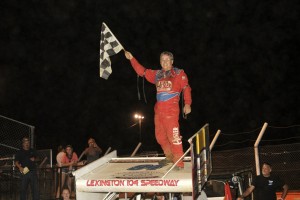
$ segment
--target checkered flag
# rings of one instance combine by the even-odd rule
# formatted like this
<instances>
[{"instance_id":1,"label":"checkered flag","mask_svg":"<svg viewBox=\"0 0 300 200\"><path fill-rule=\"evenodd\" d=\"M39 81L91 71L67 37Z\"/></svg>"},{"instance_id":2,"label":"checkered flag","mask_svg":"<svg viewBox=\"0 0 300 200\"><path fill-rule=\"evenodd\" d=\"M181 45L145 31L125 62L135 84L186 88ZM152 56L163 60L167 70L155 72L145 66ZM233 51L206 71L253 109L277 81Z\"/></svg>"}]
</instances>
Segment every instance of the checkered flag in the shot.
<instances>
[{"instance_id":1,"label":"checkered flag","mask_svg":"<svg viewBox=\"0 0 300 200\"><path fill-rule=\"evenodd\" d=\"M105 79L109 79L108 78L112 72L110 57L111 56L116 54L122 50L123 49L125 49L123 47L113 34L105 23L102 23L101 33L100 48L100 77Z\"/></svg>"}]
</instances>

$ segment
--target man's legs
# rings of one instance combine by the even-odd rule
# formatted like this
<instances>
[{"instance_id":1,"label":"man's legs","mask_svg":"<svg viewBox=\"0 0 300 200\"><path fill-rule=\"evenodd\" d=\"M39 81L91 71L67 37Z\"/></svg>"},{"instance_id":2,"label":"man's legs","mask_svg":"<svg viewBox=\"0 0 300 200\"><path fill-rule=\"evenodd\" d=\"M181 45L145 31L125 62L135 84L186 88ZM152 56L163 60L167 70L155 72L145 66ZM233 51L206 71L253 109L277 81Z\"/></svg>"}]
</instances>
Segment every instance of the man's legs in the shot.
<instances>
[{"instance_id":1,"label":"man's legs","mask_svg":"<svg viewBox=\"0 0 300 200\"><path fill-rule=\"evenodd\" d=\"M30 172L31 174L30 173L31 178L30 183L31 187L32 195L33 200L39 200L39 192L38 183L38 179L36 171L32 171Z\"/></svg>"},{"instance_id":2,"label":"man's legs","mask_svg":"<svg viewBox=\"0 0 300 200\"><path fill-rule=\"evenodd\" d=\"M181 137L179 127L178 117L177 115L175 116L166 116L164 119L164 124L166 132L170 146L173 157L173 163L177 162L183 154L183 150ZM184 164L182 160L177 164L178 167L183 168L184 166Z\"/></svg>"},{"instance_id":3,"label":"man's legs","mask_svg":"<svg viewBox=\"0 0 300 200\"><path fill-rule=\"evenodd\" d=\"M163 115L155 114L155 135L158 142L161 146L163 150L166 157L171 160L172 160L174 164L183 154L183 151L181 138L180 134L179 129L178 115L169 115L165 116ZM183 168L184 164L182 160L176 165L179 167Z\"/></svg>"},{"instance_id":4,"label":"man's legs","mask_svg":"<svg viewBox=\"0 0 300 200\"><path fill-rule=\"evenodd\" d=\"M22 173L21 177L22 175L21 184L20 199L21 200L26 200L27 198L27 191L29 183L29 174L25 174L24 176Z\"/></svg>"},{"instance_id":5,"label":"man's legs","mask_svg":"<svg viewBox=\"0 0 300 200\"><path fill-rule=\"evenodd\" d=\"M167 160L172 161L173 159L172 151L171 150L171 146L168 138L166 134L165 128L164 128L162 116L158 114L155 114L154 123L155 121L155 136L158 143L160 144L161 148L162 148Z\"/></svg>"}]
</instances>

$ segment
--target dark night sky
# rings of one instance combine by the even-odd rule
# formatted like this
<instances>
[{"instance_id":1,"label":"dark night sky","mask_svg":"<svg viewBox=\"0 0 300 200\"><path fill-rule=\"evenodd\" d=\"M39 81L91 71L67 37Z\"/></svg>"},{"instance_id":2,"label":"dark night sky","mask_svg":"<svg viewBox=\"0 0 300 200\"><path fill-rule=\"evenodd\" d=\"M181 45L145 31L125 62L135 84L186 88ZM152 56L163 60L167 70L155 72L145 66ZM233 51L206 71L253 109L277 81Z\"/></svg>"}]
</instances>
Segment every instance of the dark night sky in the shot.
<instances>
[{"instance_id":1,"label":"dark night sky","mask_svg":"<svg viewBox=\"0 0 300 200\"><path fill-rule=\"evenodd\" d=\"M72 144L77 152L81 152L86 145L86 139L90 136L95 137L99 145L106 149L110 146L126 153L131 153L138 142L138 126L130 127L134 123L133 112L142 112L145 117L142 125L143 150L161 150L154 139L153 110L155 99L155 87L145 82L145 88L148 104L137 100L136 75L122 52L112 57L113 73L108 80L99 78L99 52L100 30L102 22L106 23L125 48L131 52L145 67L159 69L159 53L167 49L175 54L175 66L185 70L189 77L193 98L192 112L186 121L181 119L181 130L185 140L192 135L206 123L210 123L210 129L213 134L219 129L225 132L241 132L255 129L262 126L265 121L274 126L286 126L300 123L299 72L299 0L265 0L243 1L239 0L217 1L206 0L202 1L180 1L138 0L124 1L110 0L106 1L94 0L81 1L73 0L64 1L40 0L19 1L15 0L0 1L0 114L36 127L36 144L38 149L55 148L60 144ZM294 129L292 133L285 133L288 137L299 135L300 130Z\"/></svg>"}]
</instances>

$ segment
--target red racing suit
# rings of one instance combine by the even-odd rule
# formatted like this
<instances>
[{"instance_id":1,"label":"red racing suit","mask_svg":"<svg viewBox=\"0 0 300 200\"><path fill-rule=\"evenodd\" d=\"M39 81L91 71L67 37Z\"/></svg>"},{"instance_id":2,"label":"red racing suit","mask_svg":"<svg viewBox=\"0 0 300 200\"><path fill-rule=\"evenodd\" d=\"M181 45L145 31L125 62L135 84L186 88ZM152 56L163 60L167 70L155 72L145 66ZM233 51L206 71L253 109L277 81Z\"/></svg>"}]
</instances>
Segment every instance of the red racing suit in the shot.
<instances>
[{"instance_id":1,"label":"red racing suit","mask_svg":"<svg viewBox=\"0 0 300 200\"><path fill-rule=\"evenodd\" d=\"M169 71L159 70L155 70L147 69L140 64L134 57L130 61L132 66L136 72L140 76L144 76L151 83L156 84L157 94L157 101L154 108L155 114L154 120L155 126L155 136L157 141L161 146L167 159L172 160L174 164L183 154L183 150L181 137L179 127L179 117L180 109L179 107L180 93L183 92L185 104L191 105L192 101L191 96L191 89L188 83L188 79L184 71L177 68L173 68ZM183 161L182 161L177 164L177 166L182 167L184 166Z\"/></svg>"}]
</instances>

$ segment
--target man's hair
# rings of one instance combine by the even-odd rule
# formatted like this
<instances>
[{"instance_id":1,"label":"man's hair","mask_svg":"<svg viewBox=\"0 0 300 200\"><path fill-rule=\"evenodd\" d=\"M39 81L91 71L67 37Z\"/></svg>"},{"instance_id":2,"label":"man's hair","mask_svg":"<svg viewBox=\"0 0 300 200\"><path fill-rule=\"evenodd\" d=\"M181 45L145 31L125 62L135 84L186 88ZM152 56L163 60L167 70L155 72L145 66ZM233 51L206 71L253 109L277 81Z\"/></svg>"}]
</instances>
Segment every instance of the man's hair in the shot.
<instances>
[{"instance_id":1,"label":"man's hair","mask_svg":"<svg viewBox=\"0 0 300 200\"><path fill-rule=\"evenodd\" d=\"M72 149L73 151L73 147L70 145L68 145L64 148L68 148L68 147Z\"/></svg>"},{"instance_id":2,"label":"man's hair","mask_svg":"<svg viewBox=\"0 0 300 200\"><path fill-rule=\"evenodd\" d=\"M174 57L172 53L168 51L163 51L160 55L160 59L162 56L163 55L168 55L172 61L173 59L174 61Z\"/></svg>"},{"instance_id":3,"label":"man's hair","mask_svg":"<svg viewBox=\"0 0 300 200\"><path fill-rule=\"evenodd\" d=\"M264 165L268 165L271 169L272 167L272 165L271 164L267 162L263 162L262 166Z\"/></svg>"},{"instance_id":4,"label":"man's hair","mask_svg":"<svg viewBox=\"0 0 300 200\"><path fill-rule=\"evenodd\" d=\"M30 142L29 137L23 137L22 139L22 143L27 142L27 141Z\"/></svg>"}]
</instances>

